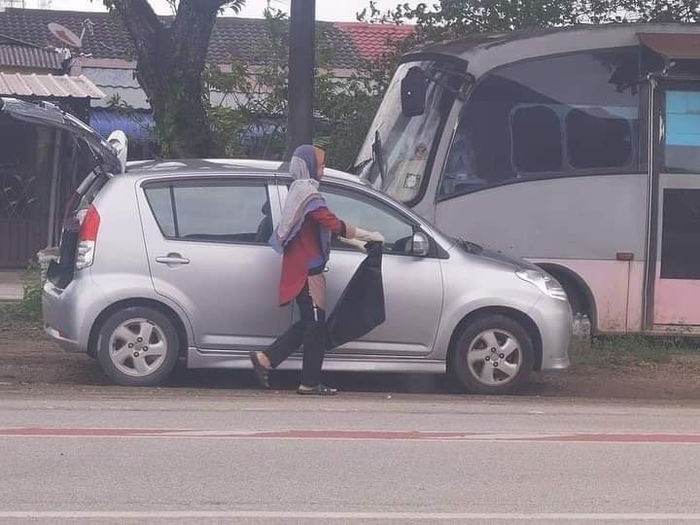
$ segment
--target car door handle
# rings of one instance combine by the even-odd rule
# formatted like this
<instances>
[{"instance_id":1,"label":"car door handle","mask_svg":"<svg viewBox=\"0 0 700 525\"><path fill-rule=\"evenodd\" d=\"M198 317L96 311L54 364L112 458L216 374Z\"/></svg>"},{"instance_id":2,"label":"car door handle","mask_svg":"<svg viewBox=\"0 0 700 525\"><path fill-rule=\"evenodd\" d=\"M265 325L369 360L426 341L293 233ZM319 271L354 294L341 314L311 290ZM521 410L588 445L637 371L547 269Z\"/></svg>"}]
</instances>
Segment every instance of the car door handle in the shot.
<instances>
[{"instance_id":1,"label":"car door handle","mask_svg":"<svg viewBox=\"0 0 700 525\"><path fill-rule=\"evenodd\" d=\"M180 265L189 264L190 260L181 256L180 254L176 253L170 253L166 256L156 257L155 261L162 264L173 265Z\"/></svg>"}]
</instances>

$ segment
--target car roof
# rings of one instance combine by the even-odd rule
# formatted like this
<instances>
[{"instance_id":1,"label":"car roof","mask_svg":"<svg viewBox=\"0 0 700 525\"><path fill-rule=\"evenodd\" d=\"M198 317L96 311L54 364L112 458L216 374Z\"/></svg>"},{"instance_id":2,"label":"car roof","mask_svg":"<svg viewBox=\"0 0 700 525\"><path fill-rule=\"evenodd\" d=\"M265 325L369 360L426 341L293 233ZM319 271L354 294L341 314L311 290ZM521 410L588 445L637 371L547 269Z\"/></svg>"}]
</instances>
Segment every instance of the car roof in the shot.
<instances>
[{"instance_id":1,"label":"car roof","mask_svg":"<svg viewBox=\"0 0 700 525\"><path fill-rule=\"evenodd\" d=\"M179 175L190 177L206 176L237 175L254 176L289 175L289 163L278 161L243 159L184 159L180 160L153 160L128 162L126 176L156 176L170 177ZM324 175L330 178L348 182L361 183L359 177L348 173L333 169L327 168Z\"/></svg>"}]
</instances>

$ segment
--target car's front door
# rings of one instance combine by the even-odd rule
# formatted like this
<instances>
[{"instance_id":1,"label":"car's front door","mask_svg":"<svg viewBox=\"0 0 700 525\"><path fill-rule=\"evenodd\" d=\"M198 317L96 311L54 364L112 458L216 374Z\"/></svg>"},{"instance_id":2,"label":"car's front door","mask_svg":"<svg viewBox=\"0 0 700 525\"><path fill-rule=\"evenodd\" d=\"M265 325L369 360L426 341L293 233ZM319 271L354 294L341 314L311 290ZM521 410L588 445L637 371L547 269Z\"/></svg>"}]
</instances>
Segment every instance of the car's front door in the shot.
<instances>
[{"instance_id":1,"label":"car's front door","mask_svg":"<svg viewBox=\"0 0 700 525\"><path fill-rule=\"evenodd\" d=\"M382 233L386 240L382 271L384 283L386 310L386 322L359 340L349 343L328 354L358 354L396 356L421 356L429 354L433 347L443 305L443 284L440 260L432 257L417 257L406 253L415 229L410 219L388 205L361 191L330 185L324 185L323 191L329 208L342 220L364 229ZM331 311L363 258L363 254L335 241L327 274L328 310Z\"/></svg>"},{"instance_id":2,"label":"car's front door","mask_svg":"<svg viewBox=\"0 0 700 525\"><path fill-rule=\"evenodd\" d=\"M158 182L145 185L142 212L150 267L156 291L176 302L185 310L192 324L197 346L202 349L223 350L245 350L265 347L288 326L291 315L289 308L278 308L277 303L281 258L267 245L273 226L271 208L278 206L276 186L253 178L247 180L237 178Z\"/></svg>"}]
</instances>

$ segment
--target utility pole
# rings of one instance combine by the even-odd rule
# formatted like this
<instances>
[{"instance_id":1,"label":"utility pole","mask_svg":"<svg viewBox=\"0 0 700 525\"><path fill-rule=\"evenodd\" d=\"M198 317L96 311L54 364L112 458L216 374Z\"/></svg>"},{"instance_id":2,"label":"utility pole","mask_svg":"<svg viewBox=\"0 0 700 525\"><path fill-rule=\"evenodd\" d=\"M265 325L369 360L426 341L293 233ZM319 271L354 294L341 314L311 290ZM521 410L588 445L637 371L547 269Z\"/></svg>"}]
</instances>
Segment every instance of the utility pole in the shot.
<instances>
[{"instance_id":1,"label":"utility pole","mask_svg":"<svg viewBox=\"0 0 700 525\"><path fill-rule=\"evenodd\" d=\"M313 131L313 98L314 76L315 34L315 0L291 0L290 19L290 37L288 103L287 147L287 157L290 157L297 146L311 143Z\"/></svg>"}]
</instances>

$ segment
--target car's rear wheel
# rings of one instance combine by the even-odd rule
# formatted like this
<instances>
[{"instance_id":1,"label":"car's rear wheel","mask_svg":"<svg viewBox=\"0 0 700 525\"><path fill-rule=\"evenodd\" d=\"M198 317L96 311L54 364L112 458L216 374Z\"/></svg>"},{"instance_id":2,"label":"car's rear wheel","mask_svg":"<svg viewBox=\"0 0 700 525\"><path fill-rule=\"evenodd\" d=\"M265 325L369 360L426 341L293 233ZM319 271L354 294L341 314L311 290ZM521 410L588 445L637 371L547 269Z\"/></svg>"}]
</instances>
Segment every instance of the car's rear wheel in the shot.
<instances>
[{"instance_id":1,"label":"car's rear wheel","mask_svg":"<svg viewBox=\"0 0 700 525\"><path fill-rule=\"evenodd\" d=\"M461 385L469 392L480 394L508 394L516 391L526 383L534 365L534 350L532 341L526 329L515 320L503 315L488 315L468 324L461 332L451 353L450 370Z\"/></svg>"},{"instance_id":2,"label":"car's rear wheel","mask_svg":"<svg viewBox=\"0 0 700 525\"><path fill-rule=\"evenodd\" d=\"M125 308L114 313L104 322L99 332L97 350L98 362L105 373L115 383L126 386L151 386L159 384L168 377L176 365L178 357L179 341L176 328L167 316L155 309L140 306Z\"/></svg>"}]
</instances>

